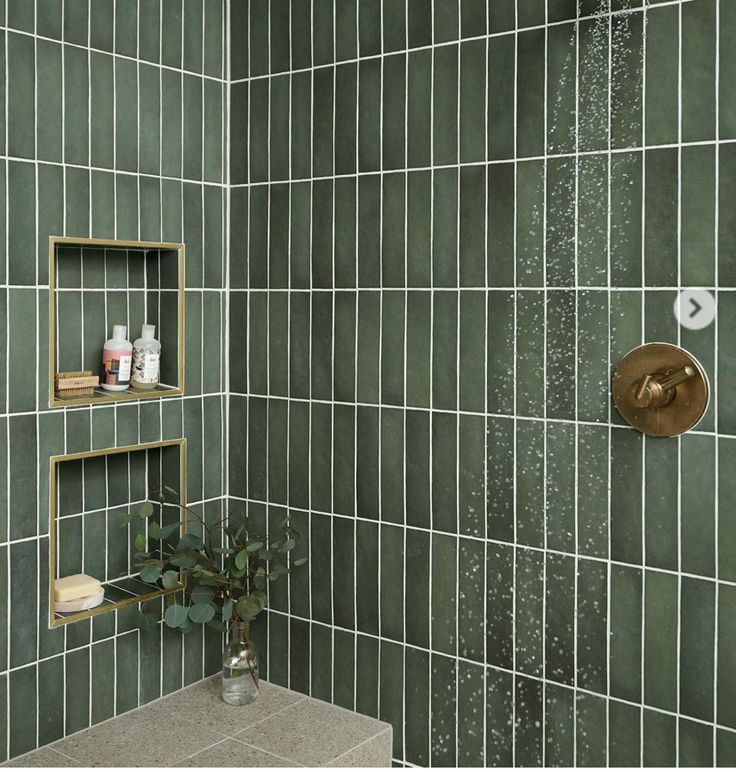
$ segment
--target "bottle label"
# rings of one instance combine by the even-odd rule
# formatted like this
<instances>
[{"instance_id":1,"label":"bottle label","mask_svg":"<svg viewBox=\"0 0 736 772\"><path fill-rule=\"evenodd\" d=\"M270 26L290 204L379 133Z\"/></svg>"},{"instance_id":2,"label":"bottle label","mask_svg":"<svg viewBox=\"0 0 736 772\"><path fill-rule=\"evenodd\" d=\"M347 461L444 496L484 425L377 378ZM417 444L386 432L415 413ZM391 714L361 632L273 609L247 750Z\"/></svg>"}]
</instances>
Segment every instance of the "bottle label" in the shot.
<instances>
[{"instance_id":1,"label":"bottle label","mask_svg":"<svg viewBox=\"0 0 736 772\"><path fill-rule=\"evenodd\" d=\"M155 384L159 382L160 358L160 350L151 348L140 347L134 347L133 353L132 380L138 383Z\"/></svg>"},{"instance_id":2,"label":"bottle label","mask_svg":"<svg viewBox=\"0 0 736 772\"><path fill-rule=\"evenodd\" d=\"M102 359L104 371L104 383L111 385L128 385L130 381L132 356L129 354L124 354L118 351L113 351L108 349L104 349Z\"/></svg>"}]
</instances>

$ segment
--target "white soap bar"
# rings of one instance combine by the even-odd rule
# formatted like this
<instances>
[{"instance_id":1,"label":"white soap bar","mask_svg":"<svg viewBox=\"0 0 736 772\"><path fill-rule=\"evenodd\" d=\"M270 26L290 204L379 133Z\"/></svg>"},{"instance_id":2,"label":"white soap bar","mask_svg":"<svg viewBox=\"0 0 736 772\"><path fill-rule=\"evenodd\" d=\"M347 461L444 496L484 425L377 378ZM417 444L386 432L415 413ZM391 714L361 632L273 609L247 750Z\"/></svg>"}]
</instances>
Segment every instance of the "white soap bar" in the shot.
<instances>
[{"instance_id":1,"label":"white soap bar","mask_svg":"<svg viewBox=\"0 0 736 772\"><path fill-rule=\"evenodd\" d=\"M102 603L104 599L104 589L102 586L97 593L93 595L69 601L55 602L54 606L56 612L70 612L86 610L94 608Z\"/></svg>"},{"instance_id":2,"label":"white soap bar","mask_svg":"<svg viewBox=\"0 0 736 772\"><path fill-rule=\"evenodd\" d=\"M78 574L61 578L55 581L54 586L54 598L55 602L60 602L69 601L96 595L99 591L101 587L101 583L96 579L85 574Z\"/></svg>"}]
</instances>

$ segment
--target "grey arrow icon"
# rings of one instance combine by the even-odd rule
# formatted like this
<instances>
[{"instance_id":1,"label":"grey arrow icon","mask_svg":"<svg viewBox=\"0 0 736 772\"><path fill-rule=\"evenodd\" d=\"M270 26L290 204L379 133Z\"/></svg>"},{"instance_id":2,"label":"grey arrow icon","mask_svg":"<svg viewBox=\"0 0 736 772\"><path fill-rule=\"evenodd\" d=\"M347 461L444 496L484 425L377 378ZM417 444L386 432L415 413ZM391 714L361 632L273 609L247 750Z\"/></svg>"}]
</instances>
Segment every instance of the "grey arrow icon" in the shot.
<instances>
[{"instance_id":1,"label":"grey arrow icon","mask_svg":"<svg viewBox=\"0 0 736 772\"><path fill-rule=\"evenodd\" d=\"M695 309L691 311L689 315L691 319L696 316L702 309L702 305L692 298L690 298L690 303L693 307Z\"/></svg>"}]
</instances>

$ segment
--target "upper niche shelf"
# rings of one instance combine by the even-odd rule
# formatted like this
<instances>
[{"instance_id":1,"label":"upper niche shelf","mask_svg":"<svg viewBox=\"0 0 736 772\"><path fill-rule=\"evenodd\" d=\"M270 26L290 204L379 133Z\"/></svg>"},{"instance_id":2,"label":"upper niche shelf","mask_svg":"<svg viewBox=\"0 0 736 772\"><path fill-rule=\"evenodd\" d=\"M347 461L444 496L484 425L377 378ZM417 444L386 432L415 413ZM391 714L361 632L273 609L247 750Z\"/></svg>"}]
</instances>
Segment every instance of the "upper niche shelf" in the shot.
<instances>
[{"instance_id":1,"label":"upper niche shelf","mask_svg":"<svg viewBox=\"0 0 736 772\"><path fill-rule=\"evenodd\" d=\"M181 396L184 392L184 245L176 243L127 241L50 236L49 242L49 404L51 408L132 400ZM156 336L162 345L160 385L149 391L130 388L121 392L110 392L99 387L92 396L61 398L55 395L54 378L56 373L90 370L96 375L101 374L101 355L104 342L111 337L113 324L126 324L131 342L140 336L142 323L156 324Z\"/></svg>"}]
</instances>

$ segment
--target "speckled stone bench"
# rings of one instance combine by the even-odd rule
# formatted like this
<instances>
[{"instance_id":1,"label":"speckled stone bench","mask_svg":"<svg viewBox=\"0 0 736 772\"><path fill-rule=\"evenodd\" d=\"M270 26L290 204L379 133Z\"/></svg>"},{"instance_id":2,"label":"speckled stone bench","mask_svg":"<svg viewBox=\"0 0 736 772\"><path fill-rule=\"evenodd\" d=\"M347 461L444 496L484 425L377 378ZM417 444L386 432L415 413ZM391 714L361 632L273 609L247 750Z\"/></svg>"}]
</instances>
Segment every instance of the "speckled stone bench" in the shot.
<instances>
[{"instance_id":1,"label":"speckled stone bench","mask_svg":"<svg viewBox=\"0 0 736 772\"><path fill-rule=\"evenodd\" d=\"M228 706L221 701L219 676L198 683L155 702L92 727L8 762L5 767L144 767L167 766L194 767L286 767L290 766L391 767L392 729L389 724L262 682L259 698L254 704L241 707Z\"/></svg>"}]
</instances>

